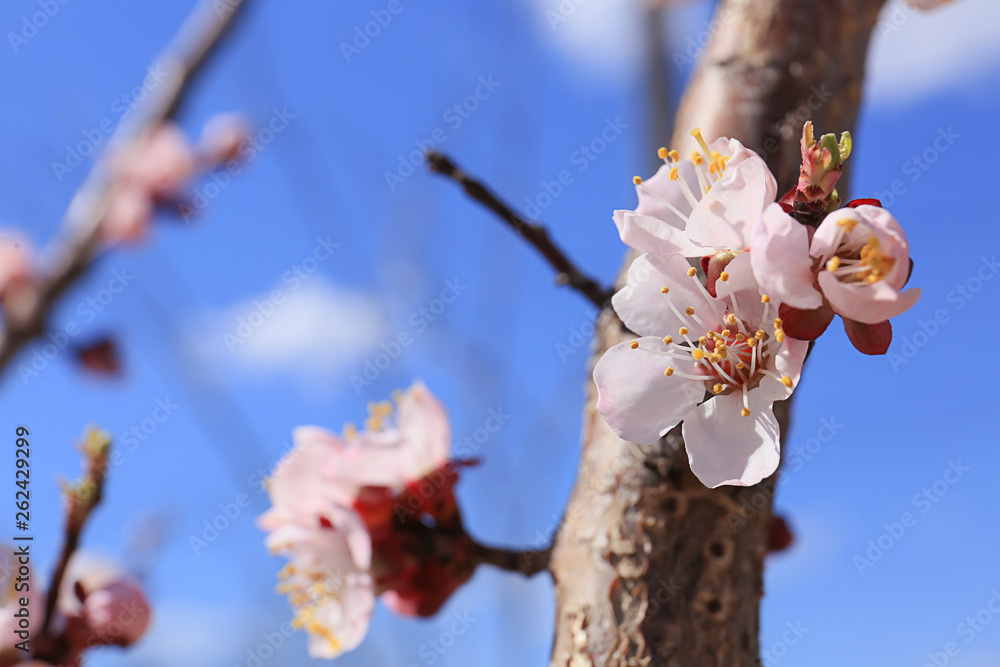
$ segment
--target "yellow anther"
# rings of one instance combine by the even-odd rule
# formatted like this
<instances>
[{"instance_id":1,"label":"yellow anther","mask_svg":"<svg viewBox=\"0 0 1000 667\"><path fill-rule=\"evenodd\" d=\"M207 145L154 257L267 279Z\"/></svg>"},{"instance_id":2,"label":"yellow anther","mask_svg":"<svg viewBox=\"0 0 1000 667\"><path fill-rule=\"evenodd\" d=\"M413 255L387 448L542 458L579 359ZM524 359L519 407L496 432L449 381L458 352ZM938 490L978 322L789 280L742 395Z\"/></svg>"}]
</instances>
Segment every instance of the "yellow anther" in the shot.
<instances>
[{"instance_id":1,"label":"yellow anther","mask_svg":"<svg viewBox=\"0 0 1000 667\"><path fill-rule=\"evenodd\" d=\"M741 413L740 413L742 417L749 417L750 415L750 411L748 408L744 407L743 409L742 407Z\"/></svg>"},{"instance_id":2,"label":"yellow anther","mask_svg":"<svg viewBox=\"0 0 1000 667\"><path fill-rule=\"evenodd\" d=\"M785 337L785 335L782 329L776 329L775 334L776 341L780 343L784 341Z\"/></svg>"},{"instance_id":3,"label":"yellow anther","mask_svg":"<svg viewBox=\"0 0 1000 667\"><path fill-rule=\"evenodd\" d=\"M761 302L764 303L770 303L771 301L770 297L766 294L761 296Z\"/></svg>"},{"instance_id":4,"label":"yellow anther","mask_svg":"<svg viewBox=\"0 0 1000 667\"><path fill-rule=\"evenodd\" d=\"M632 349L637 349L639 346L639 342L634 340L629 343L629 347Z\"/></svg>"},{"instance_id":5,"label":"yellow anther","mask_svg":"<svg viewBox=\"0 0 1000 667\"><path fill-rule=\"evenodd\" d=\"M666 160L669 155L669 150L664 147L660 147L657 152L658 158Z\"/></svg>"},{"instance_id":6,"label":"yellow anther","mask_svg":"<svg viewBox=\"0 0 1000 667\"><path fill-rule=\"evenodd\" d=\"M356 426L352 423L349 422L344 425L343 432L344 437L348 439L352 439L356 436L357 432Z\"/></svg>"},{"instance_id":7,"label":"yellow anther","mask_svg":"<svg viewBox=\"0 0 1000 667\"><path fill-rule=\"evenodd\" d=\"M736 368L741 369L742 369L746 366L745 365L742 361L740 361L736 364Z\"/></svg>"},{"instance_id":8,"label":"yellow anther","mask_svg":"<svg viewBox=\"0 0 1000 667\"><path fill-rule=\"evenodd\" d=\"M679 171L677 167L673 167L669 172L669 177L671 181L679 181Z\"/></svg>"},{"instance_id":9,"label":"yellow anther","mask_svg":"<svg viewBox=\"0 0 1000 667\"><path fill-rule=\"evenodd\" d=\"M788 388L792 388L793 384L792 380L789 376L785 376L781 378L781 382Z\"/></svg>"},{"instance_id":10,"label":"yellow anther","mask_svg":"<svg viewBox=\"0 0 1000 667\"><path fill-rule=\"evenodd\" d=\"M849 218L841 220L837 222L838 226L842 227L846 233L850 233L854 230L858 223L858 220Z\"/></svg>"},{"instance_id":11,"label":"yellow anther","mask_svg":"<svg viewBox=\"0 0 1000 667\"><path fill-rule=\"evenodd\" d=\"M707 341L707 337L706 336L702 336L698 338L699 343L703 346L706 345Z\"/></svg>"},{"instance_id":12,"label":"yellow anther","mask_svg":"<svg viewBox=\"0 0 1000 667\"><path fill-rule=\"evenodd\" d=\"M695 308L693 307L687 307L685 311L686 315L691 316L695 314Z\"/></svg>"},{"instance_id":13,"label":"yellow anther","mask_svg":"<svg viewBox=\"0 0 1000 667\"><path fill-rule=\"evenodd\" d=\"M724 329L721 333L722 337L727 338L731 336L731 331L728 329Z\"/></svg>"},{"instance_id":14,"label":"yellow anther","mask_svg":"<svg viewBox=\"0 0 1000 667\"><path fill-rule=\"evenodd\" d=\"M695 276L697 274L697 270L693 267L689 267L687 271L687 276L691 277Z\"/></svg>"},{"instance_id":15,"label":"yellow anther","mask_svg":"<svg viewBox=\"0 0 1000 667\"><path fill-rule=\"evenodd\" d=\"M643 183L643 179L639 176L634 176L632 180L635 185L640 185Z\"/></svg>"},{"instance_id":16,"label":"yellow anther","mask_svg":"<svg viewBox=\"0 0 1000 667\"><path fill-rule=\"evenodd\" d=\"M665 345L669 345L673 343L673 339L670 335L667 336L663 338L663 342Z\"/></svg>"},{"instance_id":17,"label":"yellow anther","mask_svg":"<svg viewBox=\"0 0 1000 667\"><path fill-rule=\"evenodd\" d=\"M743 342L746 338L746 337L743 333L739 332L738 332L735 337L738 342Z\"/></svg>"},{"instance_id":18,"label":"yellow anther","mask_svg":"<svg viewBox=\"0 0 1000 667\"><path fill-rule=\"evenodd\" d=\"M730 275L728 272L724 271L720 273L719 279L725 282L729 280Z\"/></svg>"},{"instance_id":19,"label":"yellow anther","mask_svg":"<svg viewBox=\"0 0 1000 667\"><path fill-rule=\"evenodd\" d=\"M372 431L377 431L381 429L382 425L382 421L379 417L372 416L365 419L365 429Z\"/></svg>"},{"instance_id":20,"label":"yellow anther","mask_svg":"<svg viewBox=\"0 0 1000 667\"><path fill-rule=\"evenodd\" d=\"M755 338L747 338L747 339L746 343L751 347L757 347L759 344L759 339Z\"/></svg>"},{"instance_id":21,"label":"yellow anther","mask_svg":"<svg viewBox=\"0 0 1000 667\"><path fill-rule=\"evenodd\" d=\"M678 151L676 150L671 150L668 154L669 158L675 163L678 163L680 160L680 156Z\"/></svg>"},{"instance_id":22,"label":"yellow anther","mask_svg":"<svg viewBox=\"0 0 1000 667\"><path fill-rule=\"evenodd\" d=\"M713 354L709 356L709 359L713 362L717 364L717 363L721 362L722 358L721 355L717 354Z\"/></svg>"},{"instance_id":23,"label":"yellow anther","mask_svg":"<svg viewBox=\"0 0 1000 667\"><path fill-rule=\"evenodd\" d=\"M735 324L736 322L736 318L735 314L731 313L727 315L726 315L724 319L729 324Z\"/></svg>"},{"instance_id":24,"label":"yellow anther","mask_svg":"<svg viewBox=\"0 0 1000 667\"><path fill-rule=\"evenodd\" d=\"M841 259L837 256L833 256L826 264L827 271L835 271L839 268Z\"/></svg>"},{"instance_id":25,"label":"yellow anther","mask_svg":"<svg viewBox=\"0 0 1000 667\"><path fill-rule=\"evenodd\" d=\"M704 163L704 158L697 151L693 151L691 157L692 162L696 165L700 165Z\"/></svg>"},{"instance_id":26,"label":"yellow anther","mask_svg":"<svg viewBox=\"0 0 1000 667\"><path fill-rule=\"evenodd\" d=\"M665 286L662 286L660 290L661 294L665 294L669 293L669 287Z\"/></svg>"},{"instance_id":27,"label":"yellow anther","mask_svg":"<svg viewBox=\"0 0 1000 667\"><path fill-rule=\"evenodd\" d=\"M705 356L704 352L699 348L694 348L691 353L693 358L697 361L701 361Z\"/></svg>"},{"instance_id":28,"label":"yellow anther","mask_svg":"<svg viewBox=\"0 0 1000 667\"><path fill-rule=\"evenodd\" d=\"M757 330L754 335L757 340L763 340L766 334L763 330Z\"/></svg>"},{"instance_id":29,"label":"yellow anther","mask_svg":"<svg viewBox=\"0 0 1000 667\"><path fill-rule=\"evenodd\" d=\"M688 335L688 328L686 327L680 327L679 330L679 335L684 336Z\"/></svg>"},{"instance_id":30,"label":"yellow anther","mask_svg":"<svg viewBox=\"0 0 1000 667\"><path fill-rule=\"evenodd\" d=\"M715 394L719 394L723 391L724 387L721 383L718 383L713 386L713 391Z\"/></svg>"},{"instance_id":31,"label":"yellow anther","mask_svg":"<svg viewBox=\"0 0 1000 667\"><path fill-rule=\"evenodd\" d=\"M783 327L783 322L781 318L775 318L774 321L774 327L775 329L779 329Z\"/></svg>"},{"instance_id":32,"label":"yellow anther","mask_svg":"<svg viewBox=\"0 0 1000 667\"><path fill-rule=\"evenodd\" d=\"M664 372L664 375L669 377L670 376L674 373L674 369L671 367L667 367Z\"/></svg>"}]
</instances>

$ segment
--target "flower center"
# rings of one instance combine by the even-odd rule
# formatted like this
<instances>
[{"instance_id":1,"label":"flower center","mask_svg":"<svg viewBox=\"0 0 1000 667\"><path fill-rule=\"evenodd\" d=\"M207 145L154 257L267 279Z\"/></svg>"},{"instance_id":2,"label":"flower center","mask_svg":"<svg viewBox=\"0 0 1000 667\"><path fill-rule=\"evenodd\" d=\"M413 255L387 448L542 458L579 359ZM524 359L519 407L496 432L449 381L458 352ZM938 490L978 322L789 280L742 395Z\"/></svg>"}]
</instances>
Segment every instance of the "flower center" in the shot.
<instances>
[{"instance_id":1,"label":"flower center","mask_svg":"<svg viewBox=\"0 0 1000 667\"><path fill-rule=\"evenodd\" d=\"M851 235L860 221L853 219L839 220L834 255L826 263L825 268L843 283L862 283L872 284L882 280L895 266L896 258L884 252L877 237L873 233L866 238L861 234Z\"/></svg>"},{"instance_id":2,"label":"flower center","mask_svg":"<svg viewBox=\"0 0 1000 667\"><path fill-rule=\"evenodd\" d=\"M632 341L629 347L673 359L693 358L696 363L696 373L685 373L668 364L663 373L669 377L705 383L707 389L718 395L740 391L743 396L742 417L750 416L748 391L758 386L763 376L772 376L790 388L792 383L791 377L779 375L768 367L771 361L784 342L785 336L781 319L775 317L771 336L762 328L753 329L740 315L735 293L728 285L729 275L724 271L719 278L719 283L726 286L731 310L725 302L712 297L701 282L695 269L691 268L688 273L705 297L721 325L715 328L707 326L691 305L682 311L671 299L669 286L660 289L668 306L679 320L688 325L679 327L678 334L682 342L676 342L671 334L662 339L665 350L642 349L637 341ZM766 294L760 298L764 306L761 322L767 322L771 299ZM705 333L696 337L692 331Z\"/></svg>"}]
</instances>

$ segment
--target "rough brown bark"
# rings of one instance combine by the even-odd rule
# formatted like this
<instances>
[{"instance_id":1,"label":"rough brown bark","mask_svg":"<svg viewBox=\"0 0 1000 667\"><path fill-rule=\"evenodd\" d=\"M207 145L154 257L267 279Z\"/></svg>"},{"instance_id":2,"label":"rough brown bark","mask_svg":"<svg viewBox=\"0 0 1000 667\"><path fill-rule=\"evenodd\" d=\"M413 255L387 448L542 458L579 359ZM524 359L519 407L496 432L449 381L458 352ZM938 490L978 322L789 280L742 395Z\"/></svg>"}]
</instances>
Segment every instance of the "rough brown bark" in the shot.
<instances>
[{"instance_id":1,"label":"rough brown bark","mask_svg":"<svg viewBox=\"0 0 1000 667\"><path fill-rule=\"evenodd\" d=\"M763 565L775 478L755 487L708 490L691 473L678 428L653 447L641 447L618 439L594 409L596 390L589 384L584 418L583 453L579 476L555 544L551 566L557 585L557 618L552 664L570 667L636 665L683 667L729 667L760 664L758 634ZM689 129L701 126L705 137L734 136L765 157L778 180L781 193L794 185L799 163L798 139L803 121L812 118L818 134L855 128L868 41L883 0L725 0L718 9L712 31L716 35L700 62L679 111L673 144L684 156L692 150ZM612 314L603 314L591 364L609 347L627 337ZM775 406L784 433L788 430L788 404Z\"/></svg>"}]
</instances>

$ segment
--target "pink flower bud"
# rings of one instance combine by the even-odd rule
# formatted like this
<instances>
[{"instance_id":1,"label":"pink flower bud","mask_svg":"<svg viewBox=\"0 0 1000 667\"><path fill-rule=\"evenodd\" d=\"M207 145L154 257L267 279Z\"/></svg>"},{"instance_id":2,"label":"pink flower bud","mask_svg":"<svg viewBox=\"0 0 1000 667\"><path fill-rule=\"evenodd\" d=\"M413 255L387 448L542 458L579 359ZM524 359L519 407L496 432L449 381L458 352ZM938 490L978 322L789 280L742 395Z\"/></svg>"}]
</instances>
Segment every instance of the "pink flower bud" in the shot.
<instances>
[{"instance_id":1,"label":"pink flower bud","mask_svg":"<svg viewBox=\"0 0 1000 667\"><path fill-rule=\"evenodd\" d=\"M150 623L151 611L143 591L133 582L126 580L117 580L100 589L88 594L84 602L83 614L93 634L92 644L115 644L121 646L128 646L142 637Z\"/></svg>"}]
</instances>

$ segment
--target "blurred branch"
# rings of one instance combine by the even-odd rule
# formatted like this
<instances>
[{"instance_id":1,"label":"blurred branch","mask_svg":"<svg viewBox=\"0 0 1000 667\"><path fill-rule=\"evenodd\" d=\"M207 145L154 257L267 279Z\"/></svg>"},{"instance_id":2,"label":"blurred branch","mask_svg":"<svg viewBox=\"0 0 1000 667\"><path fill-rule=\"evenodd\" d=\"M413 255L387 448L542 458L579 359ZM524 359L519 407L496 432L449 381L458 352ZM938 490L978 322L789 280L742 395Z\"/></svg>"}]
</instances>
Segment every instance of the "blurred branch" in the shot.
<instances>
[{"instance_id":1,"label":"blurred branch","mask_svg":"<svg viewBox=\"0 0 1000 667\"><path fill-rule=\"evenodd\" d=\"M599 308L603 308L613 293L578 269L573 263L551 239L545 227L527 221L515 212L480 181L460 170L448 156L437 152L429 152L427 156L431 170L446 176L462 186L468 196L488 208L503 220L523 238L536 248L557 272L557 280L575 289Z\"/></svg>"},{"instance_id":2,"label":"blurred branch","mask_svg":"<svg viewBox=\"0 0 1000 667\"><path fill-rule=\"evenodd\" d=\"M479 564L491 565L500 569L512 572L516 572L529 577L547 570L550 558L550 549L521 551L483 545L476 542L473 548L473 556Z\"/></svg>"},{"instance_id":3,"label":"blurred branch","mask_svg":"<svg viewBox=\"0 0 1000 667\"><path fill-rule=\"evenodd\" d=\"M72 199L63 220L63 240L57 247L55 269L42 278L30 307L4 313L4 328L0 333L0 372L4 369L26 343L45 332L50 313L59 299L89 268L100 253L100 226L114 182L109 179L104 162L99 162L91 171ZM172 41L157 59L154 66L162 69L167 74L159 90L139 112L132 123L122 123L109 142L109 149L127 146L143 139L160 124L175 117L187 99L192 85L250 0L234 0L224 3L217 0L202 0L191 14Z\"/></svg>"},{"instance_id":4,"label":"blurred branch","mask_svg":"<svg viewBox=\"0 0 1000 667\"><path fill-rule=\"evenodd\" d=\"M110 446L110 436L94 428L88 433L82 447L86 462L86 468L83 477L79 483L66 489L67 504L66 533L60 556L47 591L42 630L42 643L47 644L44 640L52 622L59 597L63 579L69 563L79 544L83 529L92 512L102 500L105 474Z\"/></svg>"}]
</instances>

